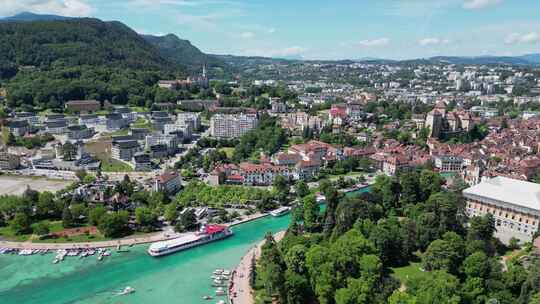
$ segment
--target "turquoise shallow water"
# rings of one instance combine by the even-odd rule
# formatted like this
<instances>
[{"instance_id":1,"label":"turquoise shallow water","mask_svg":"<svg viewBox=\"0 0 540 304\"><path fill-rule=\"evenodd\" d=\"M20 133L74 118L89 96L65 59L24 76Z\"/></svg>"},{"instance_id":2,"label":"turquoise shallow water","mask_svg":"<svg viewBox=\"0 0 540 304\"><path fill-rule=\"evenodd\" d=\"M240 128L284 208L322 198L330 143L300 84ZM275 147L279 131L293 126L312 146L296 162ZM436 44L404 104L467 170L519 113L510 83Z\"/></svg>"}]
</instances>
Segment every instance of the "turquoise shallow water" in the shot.
<instances>
[{"instance_id":1,"label":"turquoise shallow water","mask_svg":"<svg viewBox=\"0 0 540 304\"><path fill-rule=\"evenodd\" d=\"M214 303L218 300L209 301L201 300L204 295L213 295L215 288L210 286L212 271L217 268L234 268L249 249L263 239L266 232L270 231L274 233L286 229L290 220L290 214L279 218L268 217L240 225L233 228L235 235L231 238L159 258L152 258L145 251L149 245L134 246L129 253L115 253L100 263L95 256L84 259L70 258L59 264L52 264L53 255L23 257L14 255L0 255L0 304L63 303L86 303L90 304L103 303L152 303L183 304ZM114 295L127 286L135 287L136 293L124 296ZM368 188L354 192L356 193L368 191Z\"/></svg>"},{"instance_id":2,"label":"turquoise shallow water","mask_svg":"<svg viewBox=\"0 0 540 304\"><path fill-rule=\"evenodd\" d=\"M210 286L212 271L217 268L225 268L232 269L249 249L263 239L264 234L269 231L276 232L284 229L288 226L290 215L278 218L268 217L234 227L235 236L225 240L209 244L161 258L151 258L145 251L148 245L132 247L129 253L116 253L102 262L98 262L95 256L86 259L70 258L59 264L52 264L53 255L23 257L11 255L0 255L0 304L13 303L153 303L213 303L217 301L202 301L203 295L213 295L215 288ZM127 286L135 287L136 292L126 296L116 296L115 293Z\"/></svg>"}]
</instances>

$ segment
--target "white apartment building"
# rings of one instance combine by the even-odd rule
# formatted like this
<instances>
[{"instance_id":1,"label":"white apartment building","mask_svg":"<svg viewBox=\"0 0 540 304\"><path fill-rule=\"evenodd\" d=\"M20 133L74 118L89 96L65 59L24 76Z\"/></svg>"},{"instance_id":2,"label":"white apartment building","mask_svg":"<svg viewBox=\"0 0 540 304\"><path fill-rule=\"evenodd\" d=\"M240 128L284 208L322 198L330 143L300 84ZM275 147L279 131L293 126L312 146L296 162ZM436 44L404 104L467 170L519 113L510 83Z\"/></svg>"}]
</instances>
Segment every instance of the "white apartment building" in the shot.
<instances>
[{"instance_id":1,"label":"white apartment building","mask_svg":"<svg viewBox=\"0 0 540 304\"><path fill-rule=\"evenodd\" d=\"M211 118L210 125L210 133L212 137L223 138L235 138L240 137L256 127L258 123L258 119L256 114L216 114Z\"/></svg>"},{"instance_id":2,"label":"white apartment building","mask_svg":"<svg viewBox=\"0 0 540 304\"><path fill-rule=\"evenodd\" d=\"M180 126L186 126L190 125L192 131L196 131L200 130L201 124L201 120L200 115L199 113L189 112L181 112L177 114L176 124Z\"/></svg>"}]
</instances>

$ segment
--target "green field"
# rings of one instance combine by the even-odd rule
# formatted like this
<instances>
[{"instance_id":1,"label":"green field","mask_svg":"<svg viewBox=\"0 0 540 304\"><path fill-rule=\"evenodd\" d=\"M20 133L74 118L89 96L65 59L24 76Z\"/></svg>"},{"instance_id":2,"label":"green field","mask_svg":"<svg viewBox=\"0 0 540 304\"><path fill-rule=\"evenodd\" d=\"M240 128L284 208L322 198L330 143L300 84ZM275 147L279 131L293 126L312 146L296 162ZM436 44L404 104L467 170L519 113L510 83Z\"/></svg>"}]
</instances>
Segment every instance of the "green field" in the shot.
<instances>
[{"instance_id":1,"label":"green field","mask_svg":"<svg viewBox=\"0 0 540 304\"><path fill-rule=\"evenodd\" d=\"M132 167L125 163L114 159L108 158L106 159L102 159L101 166L101 170L104 172L131 172L133 171Z\"/></svg>"},{"instance_id":2,"label":"green field","mask_svg":"<svg viewBox=\"0 0 540 304\"><path fill-rule=\"evenodd\" d=\"M16 235L12 229L8 226L5 226L0 228L0 236L1 236L7 240L14 241L26 241L34 239L33 242L38 237L32 233L28 234ZM63 230L62 222L60 221L49 221L50 227L49 225L50 233L52 233L57 232ZM38 223L35 223L31 225L33 229L37 224Z\"/></svg>"},{"instance_id":3,"label":"green field","mask_svg":"<svg viewBox=\"0 0 540 304\"><path fill-rule=\"evenodd\" d=\"M392 274L395 278L399 279L402 284L406 284L407 281L422 278L426 276L427 276L427 272L422 271L420 268L421 268L421 264L419 263L410 263L408 266L393 268L390 269L394 272Z\"/></svg>"}]
</instances>

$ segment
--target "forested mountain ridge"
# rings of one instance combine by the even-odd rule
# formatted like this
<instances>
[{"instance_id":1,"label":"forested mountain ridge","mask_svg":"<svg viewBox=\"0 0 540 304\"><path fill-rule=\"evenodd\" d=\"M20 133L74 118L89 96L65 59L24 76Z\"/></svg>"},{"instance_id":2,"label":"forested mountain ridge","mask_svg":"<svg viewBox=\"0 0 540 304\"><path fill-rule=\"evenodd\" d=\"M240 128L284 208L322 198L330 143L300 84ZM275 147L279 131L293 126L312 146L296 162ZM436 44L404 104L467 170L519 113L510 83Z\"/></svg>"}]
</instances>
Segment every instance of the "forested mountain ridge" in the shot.
<instances>
[{"instance_id":1,"label":"forested mountain ridge","mask_svg":"<svg viewBox=\"0 0 540 304\"><path fill-rule=\"evenodd\" d=\"M0 22L0 63L22 66L48 67L52 65L71 66L89 65L141 69L150 69L181 70L180 66L168 60L160 55L158 50L134 31L125 25L117 21L107 22L90 18L78 18L74 19L45 21L19 22Z\"/></svg>"},{"instance_id":2,"label":"forested mountain ridge","mask_svg":"<svg viewBox=\"0 0 540 304\"><path fill-rule=\"evenodd\" d=\"M188 40L181 39L177 36L173 34L168 34L163 36L143 35L142 36L145 40L157 48L161 56L175 63L183 66L191 72L200 72L202 66L206 65L209 67L225 67L226 64L220 59L212 55L205 54Z\"/></svg>"}]
</instances>

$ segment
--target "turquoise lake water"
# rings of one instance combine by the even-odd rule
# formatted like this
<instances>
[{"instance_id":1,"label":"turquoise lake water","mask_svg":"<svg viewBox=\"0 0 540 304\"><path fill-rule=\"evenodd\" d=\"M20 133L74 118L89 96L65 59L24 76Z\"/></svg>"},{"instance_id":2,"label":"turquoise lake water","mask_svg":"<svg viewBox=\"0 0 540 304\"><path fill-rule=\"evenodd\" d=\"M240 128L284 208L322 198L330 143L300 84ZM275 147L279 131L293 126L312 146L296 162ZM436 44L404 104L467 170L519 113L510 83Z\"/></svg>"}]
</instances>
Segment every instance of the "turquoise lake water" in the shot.
<instances>
[{"instance_id":1,"label":"turquoise lake water","mask_svg":"<svg viewBox=\"0 0 540 304\"><path fill-rule=\"evenodd\" d=\"M185 304L214 303L218 300L206 301L201 297L214 294L215 288L211 287L211 273L217 268L233 269L249 249L263 239L265 233L270 231L274 233L286 229L290 220L290 214L278 218L268 217L233 227L235 235L227 239L159 258L150 257L145 251L149 245L133 246L128 253L115 253L100 263L95 256L83 259L76 257L67 257L65 261L58 264L52 264L53 254L24 257L15 255L0 255L0 304L63 303L154 303L180 303ZM127 286L137 289L135 293L124 296L114 295ZM364 192L369 190L363 189L357 192Z\"/></svg>"},{"instance_id":2,"label":"turquoise lake water","mask_svg":"<svg viewBox=\"0 0 540 304\"><path fill-rule=\"evenodd\" d=\"M148 245L134 246L129 253L115 253L100 263L95 256L84 259L72 257L59 264L52 264L53 255L23 257L14 255L0 255L0 304L37 303L194 303L214 303L218 300L206 301L201 298L205 295L213 295L215 288L211 287L211 272L217 268L234 268L241 258L249 249L260 241L268 231L277 232L286 228L291 217L287 215L279 218L268 217L234 227L235 235L231 238L160 258L150 257L145 251ZM135 293L121 297L114 294L128 285L136 289Z\"/></svg>"}]
</instances>

